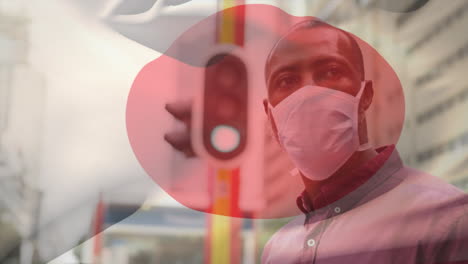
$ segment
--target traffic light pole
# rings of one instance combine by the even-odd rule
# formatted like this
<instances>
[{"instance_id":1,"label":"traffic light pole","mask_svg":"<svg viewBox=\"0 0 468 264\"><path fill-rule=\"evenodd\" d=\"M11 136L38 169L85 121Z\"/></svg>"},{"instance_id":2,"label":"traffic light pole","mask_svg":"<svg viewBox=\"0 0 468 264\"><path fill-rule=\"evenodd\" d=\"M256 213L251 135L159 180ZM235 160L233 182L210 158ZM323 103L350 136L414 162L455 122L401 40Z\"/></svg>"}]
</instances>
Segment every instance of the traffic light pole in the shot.
<instances>
[{"instance_id":1,"label":"traffic light pole","mask_svg":"<svg viewBox=\"0 0 468 264\"><path fill-rule=\"evenodd\" d=\"M239 178L239 169L213 169L210 174L210 179L212 183L212 197L213 201L212 208L212 213L208 220L209 231L208 240L206 244L208 248L206 263L214 264L215 263L224 263L235 264L240 263L241 243L240 235L241 231L242 219L229 216L233 211L238 210Z\"/></svg>"},{"instance_id":2,"label":"traffic light pole","mask_svg":"<svg viewBox=\"0 0 468 264\"><path fill-rule=\"evenodd\" d=\"M216 168L214 167L209 169L209 176L211 199L211 214L208 220L208 230L205 259L205 264L237 264L241 263L241 239L242 219L231 216L240 216L239 201L240 173L240 167L234 168ZM226 10L223 12L219 12L217 18L216 39L218 44L233 44L242 47L244 43L245 6L239 8L227 9L232 7L245 4L245 0L219 0L219 10Z\"/></svg>"}]
</instances>

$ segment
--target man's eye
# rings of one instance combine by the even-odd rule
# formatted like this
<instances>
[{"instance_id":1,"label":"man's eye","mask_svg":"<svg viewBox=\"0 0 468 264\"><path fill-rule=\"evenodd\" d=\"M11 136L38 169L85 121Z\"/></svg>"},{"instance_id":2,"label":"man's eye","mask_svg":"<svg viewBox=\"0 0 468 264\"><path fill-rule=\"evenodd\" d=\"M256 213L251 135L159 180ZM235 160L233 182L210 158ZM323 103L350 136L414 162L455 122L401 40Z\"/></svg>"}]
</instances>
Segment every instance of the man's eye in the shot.
<instances>
[{"instance_id":1,"label":"man's eye","mask_svg":"<svg viewBox=\"0 0 468 264\"><path fill-rule=\"evenodd\" d=\"M298 85L300 81L300 78L297 76L286 76L278 79L277 84L277 88L282 89L292 89Z\"/></svg>"},{"instance_id":2,"label":"man's eye","mask_svg":"<svg viewBox=\"0 0 468 264\"><path fill-rule=\"evenodd\" d=\"M335 68L330 68L332 69L328 69L325 73L325 74L324 78L325 77L328 79L335 79L339 77L341 75L339 70Z\"/></svg>"},{"instance_id":3,"label":"man's eye","mask_svg":"<svg viewBox=\"0 0 468 264\"><path fill-rule=\"evenodd\" d=\"M343 72L337 67L327 68L324 72L321 73L320 79L325 80L336 80L340 79L343 75Z\"/></svg>"}]
</instances>

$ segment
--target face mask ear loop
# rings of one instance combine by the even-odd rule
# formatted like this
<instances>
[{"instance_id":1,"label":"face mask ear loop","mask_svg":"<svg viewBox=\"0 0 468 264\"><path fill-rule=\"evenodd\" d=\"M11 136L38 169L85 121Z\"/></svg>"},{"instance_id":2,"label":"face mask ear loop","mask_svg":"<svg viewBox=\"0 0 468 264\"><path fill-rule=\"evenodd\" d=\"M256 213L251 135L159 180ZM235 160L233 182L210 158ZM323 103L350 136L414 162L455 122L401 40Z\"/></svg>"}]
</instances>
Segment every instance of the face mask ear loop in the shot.
<instances>
[{"instance_id":1,"label":"face mask ear loop","mask_svg":"<svg viewBox=\"0 0 468 264\"><path fill-rule=\"evenodd\" d=\"M273 107L269 101L268 104L268 116L272 133L273 135L275 132L272 126L271 122L273 122L275 124L276 130L276 135L274 135L277 139L279 144L283 149L283 145L281 142L279 135L279 125L277 121L274 116L273 111Z\"/></svg>"},{"instance_id":2,"label":"face mask ear loop","mask_svg":"<svg viewBox=\"0 0 468 264\"><path fill-rule=\"evenodd\" d=\"M356 96L357 101L358 100L356 113L359 114L359 107L360 101L364 92L366 84L366 81L362 81L360 90ZM360 145L359 144L358 151L363 151L372 148L372 146L368 140L367 142ZM359 117L356 117L356 119L357 121Z\"/></svg>"},{"instance_id":3,"label":"face mask ear loop","mask_svg":"<svg viewBox=\"0 0 468 264\"><path fill-rule=\"evenodd\" d=\"M270 104L272 103L268 102L268 112L269 110L268 116L270 120L271 118L270 122L273 121L275 122L277 129L278 128L278 124L276 122L277 122L274 117L273 113L273 109L274 107Z\"/></svg>"},{"instance_id":4,"label":"face mask ear loop","mask_svg":"<svg viewBox=\"0 0 468 264\"><path fill-rule=\"evenodd\" d=\"M362 151L367 150L371 148L372 148L372 144L369 143L371 142L367 142L363 144L358 147L358 151Z\"/></svg>"},{"instance_id":5,"label":"face mask ear loop","mask_svg":"<svg viewBox=\"0 0 468 264\"><path fill-rule=\"evenodd\" d=\"M361 84L361 86L359 91L357 95L356 94L356 98L360 101L361 98L364 92L367 81L362 81Z\"/></svg>"}]
</instances>

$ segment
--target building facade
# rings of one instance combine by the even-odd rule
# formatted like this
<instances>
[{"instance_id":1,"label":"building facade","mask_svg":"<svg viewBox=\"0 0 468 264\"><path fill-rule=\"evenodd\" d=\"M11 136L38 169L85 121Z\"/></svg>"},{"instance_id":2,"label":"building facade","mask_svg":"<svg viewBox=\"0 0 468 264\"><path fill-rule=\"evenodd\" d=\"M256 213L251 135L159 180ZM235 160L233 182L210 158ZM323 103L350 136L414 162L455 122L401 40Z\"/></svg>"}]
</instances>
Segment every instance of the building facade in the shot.
<instances>
[{"instance_id":1,"label":"building facade","mask_svg":"<svg viewBox=\"0 0 468 264\"><path fill-rule=\"evenodd\" d=\"M463 73L467 62L468 46L468 38L463 31L468 20L468 6L466 1L442 1L432 0L413 12L389 12L375 7L372 2L366 7L355 5L350 9L355 13L352 18L339 23L374 46L385 59L392 65L400 80L403 88L405 104L405 120L403 130L397 146L406 164L430 173L466 190L468 181L468 169L466 165L468 156L468 145L467 127L464 114L467 108L467 84ZM380 96L379 100L382 107L392 108L392 102L396 102L392 95L392 91ZM378 134L385 135L399 132L385 128ZM408 9L412 5L425 1L408 1Z\"/></svg>"}]
</instances>

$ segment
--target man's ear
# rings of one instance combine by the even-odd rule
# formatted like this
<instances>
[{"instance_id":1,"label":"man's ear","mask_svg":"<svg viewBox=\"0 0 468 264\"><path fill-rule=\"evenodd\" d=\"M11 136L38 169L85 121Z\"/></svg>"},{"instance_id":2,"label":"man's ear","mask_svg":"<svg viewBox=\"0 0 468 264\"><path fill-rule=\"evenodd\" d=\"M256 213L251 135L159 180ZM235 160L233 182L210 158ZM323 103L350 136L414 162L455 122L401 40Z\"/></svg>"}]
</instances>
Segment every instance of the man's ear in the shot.
<instances>
[{"instance_id":1,"label":"man's ear","mask_svg":"<svg viewBox=\"0 0 468 264\"><path fill-rule=\"evenodd\" d=\"M267 99L263 99L263 104L265 113L268 117L268 100Z\"/></svg>"},{"instance_id":2,"label":"man's ear","mask_svg":"<svg viewBox=\"0 0 468 264\"><path fill-rule=\"evenodd\" d=\"M364 111L368 110L372 102L374 94L373 85L373 84L372 80L366 80L364 90L361 99L360 106L361 104L360 108Z\"/></svg>"},{"instance_id":3,"label":"man's ear","mask_svg":"<svg viewBox=\"0 0 468 264\"><path fill-rule=\"evenodd\" d=\"M281 145L278 137L277 130L278 132L275 121L271 115L270 109L269 108L269 104L267 99L265 99L263 100L264 110L267 116L270 126L272 134L278 144Z\"/></svg>"}]
</instances>

